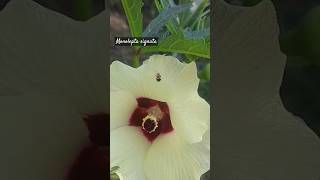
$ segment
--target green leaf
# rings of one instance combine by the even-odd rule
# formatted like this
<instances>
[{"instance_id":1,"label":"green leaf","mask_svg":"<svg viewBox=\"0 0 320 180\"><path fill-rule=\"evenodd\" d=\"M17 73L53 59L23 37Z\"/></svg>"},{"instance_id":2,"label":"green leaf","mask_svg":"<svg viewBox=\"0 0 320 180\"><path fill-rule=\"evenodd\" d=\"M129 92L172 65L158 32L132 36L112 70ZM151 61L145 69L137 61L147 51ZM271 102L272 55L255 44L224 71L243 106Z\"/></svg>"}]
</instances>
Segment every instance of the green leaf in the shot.
<instances>
[{"instance_id":1,"label":"green leaf","mask_svg":"<svg viewBox=\"0 0 320 180\"><path fill-rule=\"evenodd\" d=\"M143 4L142 0L121 0L123 8L124 8L125 12L127 18L131 33L133 37L141 37L142 33L143 26L142 19L143 19L142 12L141 12Z\"/></svg>"},{"instance_id":2,"label":"green leaf","mask_svg":"<svg viewBox=\"0 0 320 180\"><path fill-rule=\"evenodd\" d=\"M198 91L199 95L207 101L209 102L210 101L209 94L210 90L209 92L210 89L209 88L210 82L205 80L201 79L199 84Z\"/></svg>"},{"instance_id":3,"label":"green leaf","mask_svg":"<svg viewBox=\"0 0 320 180\"><path fill-rule=\"evenodd\" d=\"M154 1L156 6L156 7L158 11L159 12L160 12L164 9L160 2L158 1L160 0L156 0Z\"/></svg>"},{"instance_id":4,"label":"green leaf","mask_svg":"<svg viewBox=\"0 0 320 180\"><path fill-rule=\"evenodd\" d=\"M199 78L204 80L209 81L210 79L210 64L207 64L203 70L199 73Z\"/></svg>"},{"instance_id":5,"label":"green leaf","mask_svg":"<svg viewBox=\"0 0 320 180\"><path fill-rule=\"evenodd\" d=\"M192 3L193 0L179 0L179 4L181 4Z\"/></svg>"},{"instance_id":6,"label":"green leaf","mask_svg":"<svg viewBox=\"0 0 320 180\"><path fill-rule=\"evenodd\" d=\"M210 44L208 41L202 40L191 40L185 39L184 40L183 35L171 35L163 41L157 46L152 46L144 47L143 50L145 53L164 52L178 53L194 55L196 56L205 58L210 59Z\"/></svg>"},{"instance_id":7,"label":"green leaf","mask_svg":"<svg viewBox=\"0 0 320 180\"><path fill-rule=\"evenodd\" d=\"M186 11L182 13L181 12L179 19L180 19L180 23L184 23L190 13L190 11ZM192 3L195 1L193 0L179 0L179 3L177 3L181 5L184 4Z\"/></svg>"},{"instance_id":8,"label":"green leaf","mask_svg":"<svg viewBox=\"0 0 320 180\"><path fill-rule=\"evenodd\" d=\"M173 34L177 33L178 28L177 27L176 25L178 24L174 19L170 19L168 23L166 23L166 26L169 32L173 33ZM161 13L165 8L164 4L159 2L159 0L155 0L155 4L159 13Z\"/></svg>"},{"instance_id":9,"label":"green leaf","mask_svg":"<svg viewBox=\"0 0 320 180\"><path fill-rule=\"evenodd\" d=\"M197 61L200 57L188 54L184 54L185 58L182 59L185 59L185 62L189 63L193 61Z\"/></svg>"},{"instance_id":10,"label":"green leaf","mask_svg":"<svg viewBox=\"0 0 320 180\"><path fill-rule=\"evenodd\" d=\"M170 34L170 32L168 31L162 31L164 32L159 32L158 41L160 43L166 39Z\"/></svg>"},{"instance_id":11,"label":"green leaf","mask_svg":"<svg viewBox=\"0 0 320 180\"><path fill-rule=\"evenodd\" d=\"M183 25L182 27L193 27L195 23L197 23L201 18L203 13L207 6L209 6L209 0L203 0L199 5L196 10L195 10L193 14L191 14Z\"/></svg>"},{"instance_id":12,"label":"green leaf","mask_svg":"<svg viewBox=\"0 0 320 180\"><path fill-rule=\"evenodd\" d=\"M176 15L184 11L189 9L192 6L189 4L187 5L171 6L171 7L169 6L160 13L156 18L152 20L143 33L143 37L151 37L155 36L161 31L162 27L166 25L169 21L171 19L174 17L176 17Z\"/></svg>"},{"instance_id":13,"label":"green leaf","mask_svg":"<svg viewBox=\"0 0 320 180\"><path fill-rule=\"evenodd\" d=\"M165 8L169 6L173 6L177 4L173 3L175 2L171 0L159 0L163 6L164 8L165 6Z\"/></svg>"},{"instance_id":14,"label":"green leaf","mask_svg":"<svg viewBox=\"0 0 320 180\"><path fill-rule=\"evenodd\" d=\"M193 31L191 31L188 27L183 33L185 38L187 39L194 40L200 40L207 39L210 35L210 28L206 28L201 30Z\"/></svg>"}]
</instances>

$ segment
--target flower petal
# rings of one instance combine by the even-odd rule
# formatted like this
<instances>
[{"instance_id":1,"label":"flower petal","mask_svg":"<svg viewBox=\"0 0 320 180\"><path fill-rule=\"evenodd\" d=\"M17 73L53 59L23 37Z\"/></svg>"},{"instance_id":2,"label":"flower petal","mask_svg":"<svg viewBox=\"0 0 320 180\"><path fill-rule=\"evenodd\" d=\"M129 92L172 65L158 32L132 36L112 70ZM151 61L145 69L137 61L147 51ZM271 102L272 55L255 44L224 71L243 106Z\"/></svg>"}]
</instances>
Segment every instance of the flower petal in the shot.
<instances>
[{"instance_id":1,"label":"flower petal","mask_svg":"<svg viewBox=\"0 0 320 180\"><path fill-rule=\"evenodd\" d=\"M120 167L119 172L125 180L146 180L143 170L143 164L145 155L148 148L150 144L143 135L140 128L129 126L125 126L112 131L111 130L110 145L110 153L111 167L118 166Z\"/></svg>"},{"instance_id":2,"label":"flower petal","mask_svg":"<svg viewBox=\"0 0 320 180\"><path fill-rule=\"evenodd\" d=\"M264 0L258 5L248 8L232 6L227 5L223 0L218 0L214 8L215 16L214 20L215 52L215 62L214 66L215 78L213 78L214 89L215 121L214 136L215 158L214 173L216 179L244 179L248 180L267 179L279 180L286 179L318 179L320 175L320 140L301 120L285 110L279 96L279 91L286 59L280 50L278 37L279 32L275 10L271 1Z\"/></svg>"},{"instance_id":3,"label":"flower petal","mask_svg":"<svg viewBox=\"0 0 320 180\"><path fill-rule=\"evenodd\" d=\"M186 141L190 143L201 142L202 138L205 133L209 128L210 120L210 107L208 103L198 95L194 96L188 97L184 100L174 102L170 102L169 105L171 120L174 128L179 136L180 136Z\"/></svg>"},{"instance_id":4,"label":"flower petal","mask_svg":"<svg viewBox=\"0 0 320 180\"><path fill-rule=\"evenodd\" d=\"M0 95L9 95L27 92L33 92L40 91L55 94L69 100L77 107L79 112L106 111L107 94L106 93L107 89L106 65L108 65L106 51L107 43L106 39L107 35L107 31L105 26L106 20L104 12L87 22L78 22L60 14L45 8L38 4L30 0L11 0L2 12L0 12L0 47Z\"/></svg>"},{"instance_id":5,"label":"flower petal","mask_svg":"<svg viewBox=\"0 0 320 180\"><path fill-rule=\"evenodd\" d=\"M208 149L210 149L210 138L211 140L210 135L210 130L211 129L207 130L203 137L203 139L200 143L206 147Z\"/></svg>"},{"instance_id":6,"label":"flower petal","mask_svg":"<svg viewBox=\"0 0 320 180\"><path fill-rule=\"evenodd\" d=\"M148 179L157 180L191 180L200 179L200 176L209 169L210 163L210 153L208 149L200 143L194 144L190 144L186 143L181 139L174 133L159 136L154 142L148 151L145 161L144 170Z\"/></svg>"},{"instance_id":7,"label":"flower petal","mask_svg":"<svg viewBox=\"0 0 320 180\"><path fill-rule=\"evenodd\" d=\"M85 124L72 106L58 98L49 98L43 95L26 95L22 96L0 97L0 117L1 121L0 132L0 140L2 144L0 151L0 167L1 171L0 175L0 179L42 179L51 180L64 179L77 156L84 146L88 145L88 133Z\"/></svg>"},{"instance_id":8,"label":"flower petal","mask_svg":"<svg viewBox=\"0 0 320 180\"><path fill-rule=\"evenodd\" d=\"M110 67L110 90L111 92L116 91L125 91L132 94L134 97L138 97L142 96L144 91L142 86L141 85L142 80L141 79L141 75L139 70L131 67L119 61L113 61Z\"/></svg>"},{"instance_id":9,"label":"flower petal","mask_svg":"<svg viewBox=\"0 0 320 180\"><path fill-rule=\"evenodd\" d=\"M176 99L183 99L187 96L191 94L196 93L198 88L199 80L197 76L197 69L195 63L193 62L189 64L182 63L177 59L171 56L159 55L153 55L143 63L143 64L140 68L143 75L143 83L145 90L145 96L156 100L168 102L168 101ZM160 81L157 80L157 74L160 78Z\"/></svg>"},{"instance_id":10,"label":"flower petal","mask_svg":"<svg viewBox=\"0 0 320 180\"><path fill-rule=\"evenodd\" d=\"M159 55L152 55L148 60L144 61L143 65L136 69L126 65L118 61L113 62L111 66L111 91L120 90L127 91L131 93L136 97L147 97L156 100L165 102L176 99L183 99L187 96L196 93L198 88L199 80L197 76L197 69L195 63L186 64L182 63L177 59L173 57L169 56ZM160 80L156 80L158 75L159 75Z\"/></svg>"},{"instance_id":11,"label":"flower petal","mask_svg":"<svg viewBox=\"0 0 320 180\"><path fill-rule=\"evenodd\" d=\"M199 83L200 81L197 75L197 69L196 64L193 60L191 63L185 65L185 66L181 71L174 84L175 85L174 89L175 95L176 96L180 99L178 100L184 99L189 96L197 95Z\"/></svg>"},{"instance_id":12,"label":"flower petal","mask_svg":"<svg viewBox=\"0 0 320 180\"><path fill-rule=\"evenodd\" d=\"M112 130L120 127L125 125L129 125L129 120L137 105L137 102L135 98L130 94L126 92L122 91L113 91L111 92L110 93L110 105L111 103L110 110L110 130Z\"/></svg>"}]
</instances>

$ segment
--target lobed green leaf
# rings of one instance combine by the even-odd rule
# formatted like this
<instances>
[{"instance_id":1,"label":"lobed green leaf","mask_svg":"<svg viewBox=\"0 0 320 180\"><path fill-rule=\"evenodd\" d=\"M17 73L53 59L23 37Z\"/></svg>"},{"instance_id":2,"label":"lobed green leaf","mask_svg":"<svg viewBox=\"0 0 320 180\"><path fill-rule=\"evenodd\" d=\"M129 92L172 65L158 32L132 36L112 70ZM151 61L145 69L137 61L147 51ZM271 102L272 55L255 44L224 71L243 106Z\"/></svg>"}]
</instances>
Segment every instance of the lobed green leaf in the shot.
<instances>
[{"instance_id":1,"label":"lobed green leaf","mask_svg":"<svg viewBox=\"0 0 320 180\"><path fill-rule=\"evenodd\" d=\"M169 6L160 13L156 18L152 20L143 33L143 37L152 37L158 35L158 34L164 26L168 23L170 19L174 18L178 14L189 9L191 6L189 3L188 5L170 6Z\"/></svg>"},{"instance_id":2,"label":"lobed green leaf","mask_svg":"<svg viewBox=\"0 0 320 180\"><path fill-rule=\"evenodd\" d=\"M210 36L210 28L206 28L201 30L193 31L187 28L183 33L185 38L187 39L194 40L201 40L208 39Z\"/></svg>"},{"instance_id":3,"label":"lobed green leaf","mask_svg":"<svg viewBox=\"0 0 320 180\"><path fill-rule=\"evenodd\" d=\"M161 52L165 52L178 53L194 55L196 56L205 58L210 59L210 44L208 41L202 40L192 40L186 39L181 35L171 35L163 41L157 46L151 46L145 47L143 48L143 52L148 53Z\"/></svg>"},{"instance_id":4,"label":"lobed green leaf","mask_svg":"<svg viewBox=\"0 0 320 180\"><path fill-rule=\"evenodd\" d=\"M166 26L169 32L171 32L173 34L177 33L178 29L177 24L178 26L178 22L174 19L170 19L166 24ZM167 4L162 3L162 1L160 0L155 0L155 4L158 11L160 13L165 9L166 5ZM174 5L175 5L173 1L171 4ZM168 5L170 5L169 2Z\"/></svg>"},{"instance_id":5,"label":"lobed green leaf","mask_svg":"<svg viewBox=\"0 0 320 180\"><path fill-rule=\"evenodd\" d=\"M143 28L143 24L142 19L143 19L142 12L141 13L143 4L142 0L121 0L122 4L123 7L127 18L131 33L133 37L141 37Z\"/></svg>"}]
</instances>

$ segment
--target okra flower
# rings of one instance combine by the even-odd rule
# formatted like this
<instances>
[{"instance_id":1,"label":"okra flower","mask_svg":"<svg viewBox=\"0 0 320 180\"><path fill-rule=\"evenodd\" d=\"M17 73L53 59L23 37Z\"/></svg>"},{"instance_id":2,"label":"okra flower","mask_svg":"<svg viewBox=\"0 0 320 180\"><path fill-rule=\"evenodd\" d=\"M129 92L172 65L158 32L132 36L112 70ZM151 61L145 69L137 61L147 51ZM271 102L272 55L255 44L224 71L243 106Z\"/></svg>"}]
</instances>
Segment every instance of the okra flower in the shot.
<instances>
[{"instance_id":1,"label":"okra flower","mask_svg":"<svg viewBox=\"0 0 320 180\"><path fill-rule=\"evenodd\" d=\"M143 65L135 69L118 61L113 62L110 69L111 75L111 90L110 119L111 137L110 148L111 167L116 166L120 167L119 171L126 180L142 180L146 179L153 180L190 180L199 179L201 175L209 169L209 136L210 106L206 101L199 96L197 91L199 83L196 66L194 62L188 64L182 63L174 57L161 55L153 55L148 60L144 61Z\"/></svg>"}]
</instances>

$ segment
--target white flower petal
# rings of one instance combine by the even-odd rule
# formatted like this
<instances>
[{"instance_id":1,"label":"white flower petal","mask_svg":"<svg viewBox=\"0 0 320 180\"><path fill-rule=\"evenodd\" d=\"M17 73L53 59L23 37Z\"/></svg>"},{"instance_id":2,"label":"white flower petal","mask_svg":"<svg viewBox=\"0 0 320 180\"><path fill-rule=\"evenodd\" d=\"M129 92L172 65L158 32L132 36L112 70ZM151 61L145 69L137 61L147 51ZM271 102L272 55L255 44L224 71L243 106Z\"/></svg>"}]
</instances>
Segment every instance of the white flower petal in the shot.
<instances>
[{"instance_id":1,"label":"white flower petal","mask_svg":"<svg viewBox=\"0 0 320 180\"><path fill-rule=\"evenodd\" d=\"M146 97L157 100L163 101L167 101L167 99L173 98L173 93L174 91L173 86L176 79L184 65L176 59L174 57L161 55L153 55L148 59L144 61L142 66L138 67L141 69L143 76L143 84L145 88ZM157 75L159 75L160 81L157 81Z\"/></svg>"},{"instance_id":2,"label":"white flower petal","mask_svg":"<svg viewBox=\"0 0 320 180\"><path fill-rule=\"evenodd\" d=\"M197 154L200 156L199 157L202 161L200 172L201 176L202 175L210 170L210 135L210 130L208 130L204 135L202 141L193 145L190 145L194 148L194 152L195 151L201 152ZM214 173L214 168L213 171Z\"/></svg>"},{"instance_id":3,"label":"white flower petal","mask_svg":"<svg viewBox=\"0 0 320 180\"><path fill-rule=\"evenodd\" d=\"M203 139L200 143L206 147L208 149L210 149L210 138L211 140L210 135L210 130L211 129L207 130L203 137Z\"/></svg>"},{"instance_id":4,"label":"white flower petal","mask_svg":"<svg viewBox=\"0 0 320 180\"><path fill-rule=\"evenodd\" d=\"M142 72L143 76L143 83L145 92L145 96L157 100L166 102L171 100L178 99L183 99L187 96L191 94L196 93L198 88L199 80L197 76L197 69L195 63L193 62L189 64L182 63L177 59L171 56L157 55L153 55L143 63L143 64L140 68ZM161 80L157 82L157 76L159 73Z\"/></svg>"},{"instance_id":5,"label":"white flower petal","mask_svg":"<svg viewBox=\"0 0 320 180\"><path fill-rule=\"evenodd\" d=\"M13 179L17 180L24 179L40 179L53 180L64 179L74 161L84 146L88 144L88 133L83 121L74 108L69 104L56 98L51 98L41 95L27 95L23 96L0 97L0 118L1 122L0 131L0 140L2 144L0 151L0 179L6 180Z\"/></svg>"},{"instance_id":6,"label":"white flower petal","mask_svg":"<svg viewBox=\"0 0 320 180\"><path fill-rule=\"evenodd\" d=\"M104 12L87 22L78 22L51 10L47 9L36 3L30 0L11 0L2 12L0 12L0 47L0 95L6 95L40 91L59 95L69 100L77 107L80 112L106 111L107 93L107 81L106 72L107 60L106 55L107 41L105 40L107 36L107 31L105 25L107 19Z\"/></svg>"},{"instance_id":7,"label":"white flower petal","mask_svg":"<svg viewBox=\"0 0 320 180\"><path fill-rule=\"evenodd\" d=\"M144 169L148 179L157 180L193 180L200 179L200 176L209 169L210 163L210 151L201 144L190 144L186 143L181 139L175 133L171 133L166 135L162 135L156 139L148 151L145 161Z\"/></svg>"},{"instance_id":8,"label":"white flower petal","mask_svg":"<svg viewBox=\"0 0 320 180\"><path fill-rule=\"evenodd\" d=\"M183 100L190 96L198 95L198 88L200 80L199 79L197 75L197 70L196 63L193 61L185 66L181 71L178 78L177 79L174 84L175 84L174 90L175 94L176 97L177 95L177 100Z\"/></svg>"},{"instance_id":9,"label":"white flower petal","mask_svg":"<svg viewBox=\"0 0 320 180\"><path fill-rule=\"evenodd\" d=\"M114 91L125 91L137 97L141 96L143 93L143 88L141 85L142 80L141 79L141 75L139 70L131 67L119 61L113 61L110 67L110 88L111 92Z\"/></svg>"},{"instance_id":10,"label":"white flower petal","mask_svg":"<svg viewBox=\"0 0 320 180\"><path fill-rule=\"evenodd\" d=\"M198 95L191 97L185 97L187 99L169 103L170 114L172 123L174 128L178 134L186 141L190 143L200 142L202 139L202 137L209 128L210 120L210 107L208 103Z\"/></svg>"},{"instance_id":11,"label":"white flower petal","mask_svg":"<svg viewBox=\"0 0 320 180\"><path fill-rule=\"evenodd\" d=\"M215 179L243 179L247 180L268 179L277 180L290 179L294 180L309 179L318 179L320 175L320 140L303 122L286 111L279 96L279 91L286 59L280 50L278 37L279 33L275 10L271 1L264 0L256 6L248 8L232 6L227 5L223 0L218 0L214 8L215 16L214 20L215 52L215 62L214 69L215 75L213 79L214 89L215 120L214 127L214 164Z\"/></svg>"},{"instance_id":12,"label":"white flower petal","mask_svg":"<svg viewBox=\"0 0 320 180\"><path fill-rule=\"evenodd\" d=\"M110 91L110 104L111 102L110 111L110 130L112 130L120 127L129 124L129 120L137 105L137 102L135 98L130 94L126 92L122 91L115 91L117 92L112 91L111 93Z\"/></svg>"},{"instance_id":13,"label":"white flower petal","mask_svg":"<svg viewBox=\"0 0 320 180\"><path fill-rule=\"evenodd\" d=\"M143 164L146 152L150 144L147 140L143 135L140 128L135 127L131 126L125 126L112 131L110 137L110 153L111 167L118 166L120 167L119 172L124 178L124 180L146 180L143 170Z\"/></svg>"},{"instance_id":14,"label":"white flower petal","mask_svg":"<svg viewBox=\"0 0 320 180\"><path fill-rule=\"evenodd\" d=\"M173 57L169 56L159 55L152 55L148 60L144 61L143 65L136 69L122 63L118 61L113 62L111 66L111 91L121 90L130 92L136 97L147 97L156 100L165 102L176 99L183 99L187 96L196 93L198 88L199 80L197 76L197 69L195 63L186 64L182 63L177 59ZM157 82L157 76L159 73L161 80Z\"/></svg>"}]
</instances>

